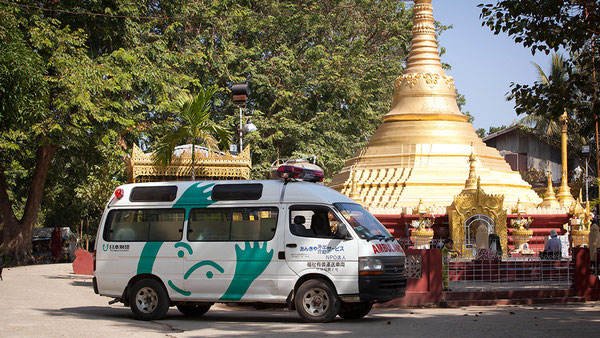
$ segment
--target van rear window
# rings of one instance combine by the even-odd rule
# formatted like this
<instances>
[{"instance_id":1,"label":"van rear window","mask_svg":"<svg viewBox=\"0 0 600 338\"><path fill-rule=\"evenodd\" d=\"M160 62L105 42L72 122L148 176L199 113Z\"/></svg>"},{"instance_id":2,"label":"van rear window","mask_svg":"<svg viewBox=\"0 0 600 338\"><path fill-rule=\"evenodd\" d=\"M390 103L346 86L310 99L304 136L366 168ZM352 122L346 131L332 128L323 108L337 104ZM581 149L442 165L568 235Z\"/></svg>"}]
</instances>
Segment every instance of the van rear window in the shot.
<instances>
[{"instance_id":1,"label":"van rear window","mask_svg":"<svg viewBox=\"0 0 600 338\"><path fill-rule=\"evenodd\" d=\"M116 209L110 211L106 220L103 238L107 241L119 242L154 241L180 241L182 237L185 214L185 209Z\"/></svg>"},{"instance_id":2,"label":"van rear window","mask_svg":"<svg viewBox=\"0 0 600 338\"><path fill-rule=\"evenodd\" d=\"M131 192L130 197L130 202L167 202L174 201L177 195L177 186L156 186L154 187L134 187Z\"/></svg>"},{"instance_id":3,"label":"van rear window","mask_svg":"<svg viewBox=\"0 0 600 338\"><path fill-rule=\"evenodd\" d=\"M220 184L213 187L211 198L214 201L239 200L257 200L262 197L263 185L258 183L254 184Z\"/></svg>"}]
</instances>

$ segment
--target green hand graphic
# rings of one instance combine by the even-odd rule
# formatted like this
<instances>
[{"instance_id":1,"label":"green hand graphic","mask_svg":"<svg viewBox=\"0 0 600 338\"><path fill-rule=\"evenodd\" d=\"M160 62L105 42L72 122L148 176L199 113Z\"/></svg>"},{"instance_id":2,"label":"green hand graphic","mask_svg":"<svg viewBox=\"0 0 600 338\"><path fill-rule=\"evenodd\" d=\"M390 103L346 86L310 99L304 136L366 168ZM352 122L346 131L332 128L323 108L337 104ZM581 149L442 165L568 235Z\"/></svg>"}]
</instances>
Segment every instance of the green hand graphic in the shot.
<instances>
[{"instance_id":1,"label":"green hand graphic","mask_svg":"<svg viewBox=\"0 0 600 338\"><path fill-rule=\"evenodd\" d=\"M234 276L227 290L220 300L240 300L246 292L252 283L266 268L269 264L273 256L273 250L267 251L267 245L266 241L261 249L259 242L254 242L253 248L249 242L245 242L245 249L243 250L236 244L235 248L236 254L236 266Z\"/></svg>"}]
</instances>

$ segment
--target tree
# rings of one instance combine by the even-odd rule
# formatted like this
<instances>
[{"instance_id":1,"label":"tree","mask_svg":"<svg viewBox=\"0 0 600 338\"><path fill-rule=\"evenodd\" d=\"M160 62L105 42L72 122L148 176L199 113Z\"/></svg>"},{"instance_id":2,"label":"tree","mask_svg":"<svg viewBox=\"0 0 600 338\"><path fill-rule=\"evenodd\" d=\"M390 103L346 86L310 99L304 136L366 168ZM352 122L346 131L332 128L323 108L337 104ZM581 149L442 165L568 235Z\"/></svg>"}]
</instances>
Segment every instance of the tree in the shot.
<instances>
[{"instance_id":1,"label":"tree","mask_svg":"<svg viewBox=\"0 0 600 338\"><path fill-rule=\"evenodd\" d=\"M252 90L247 108L259 130L245 137L252 148L253 178L265 177L272 162L277 159L315 154L329 177L340 169L348 157L366 144L390 106L394 79L402 73L411 36L412 12L410 6L398 1L335 0L322 2L281 0L244 2L235 0L196 1L186 0L64 1L34 2L5 2L0 5L0 210L4 231L3 254L25 263L30 249L30 234L34 225L78 225L81 217L97 221L107 197L117 185L125 181L124 160L134 143L151 150L162 137L175 129L180 121L170 108L181 91L196 92L203 85L227 88L232 84L247 81ZM214 122L224 128L235 128L237 119L232 101L226 91L215 92L211 109Z\"/></svg>"},{"instance_id":2,"label":"tree","mask_svg":"<svg viewBox=\"0 0 600 338\"><path fill-rule=\"evenodd\" d=\"M555 87L564 88L567 81L568 83L568 76L565 65L565 59L561 54L553 53L549 75L548 76L541 66L534 62L532 62L538 75L538 81L542 84L548 87ZM533 128L533 131L539 135L559 137L561 130L560 124L555 120L547 118L548 114L539 113L534 115L529 115L520 120L519 124ZM560 102L555 102L559 105L555 108L561 111L565 109ZM508 100L513 99L510 95Z\"/></svg>"},{"instance_id":3,"label":"tree","mask_svg":"<svg viewBox=\"0 0 600 338\"><path fill-rule=\"evenodd\" d=\"M279 158L300 157L314 154L329 178L336 173L353 153L368 142L384 115L391 107L392 83L402 72L411 35L412 21L410 7L396 1L278 1L234 2L227 7L221 2L194 2L185 8L186 16L202 25L184 25L181 29L182 48L193 50L199 57L191 59L186 67L200 83L214 84L227 88L233 83L248 82L251 89L247 109L259 131L247 135L244 140L251 148L253 166L251 175L254 179L267 177L271 163ZM226 92L216 94L215 103L223 107L213 115L216 122L233 129L237 123L236 110Z\"/></svg>"},{"instance_id":4,"label":"tree","mask_svg":"<svg viewBox=\"0 0 600 338\"><path fill-rule=\"evenodd\" d=\"M120 140L136 138L136 121L143 122L145 115L159 117L164 103L169 101L169 92L182 90L175 83L189 84L189 79L178 73L172 75L167 62L154 62L147 57L149 51L155 52L154 58L168 57L176 53L159 53L161 44L155 39L138 46L139 40L133 39L111 48L108 43L90 48L95 39L86 33L86 28L95 35L98 31L92 28L93 22L77 16L78 21L61 21L67 14L57 10L68 2L55 4L57 8L31 7L5 3L0 4L0 111L0 216L3 226L2 254L15 264L24 264L30 259L32 231L39 218L47 179L63 177L52 190L62 197L75 195L72 182L85 182L88 174L94 166L103 167L110 156L121 156L122 152L90 157L85 156L102 152ZM147 35L147 27L128 27L129 34L123 34L122 39L137 35L136 28ZM106 171L99 181L111 183L116 175ZM52 172L53 164L71 158L65 165ZM68 214L79 211L72 206L66 209ZM128 23L118 22L113 24L114 28ZM54 215L61 208L52 205ZM67 176L74 171L83 176Z\"/></svg>"},{"instance_id":5,"label":"tree","mask_svg":"<svg viewBox=\"0 0 600 338\"><path fill-rule=\"evenodd\" d=\"M600 106L598 102L598 78L596 74L599 64L600 2L593 0L524 0L518 1L500 0L493 4L480 4L482 24L488 26L495 34L506 33L518 43L530 48L532 53L556 51L562 48L567 51L570 57L563 60L561 73L564 78L553 78L557 74L550 74L545 84L543 79L532 85L511 84L511 94L515 99L517 114L529 114L541 116L549 120L556 120L566 108L571 118L570 131L589 140L596 138L596 149L597 169L600 169L600 147L598 141L598 117L600 113Z\"/></svg>"},{"instance_id":6,"label":"tree","mask_svg":"<svg viewBox=\"0 0 600 338\"><path fill-rule=\"evenodd\" d=\"M214 123L210 118L210 106L211 98L217 90L217 86L213 86L206 89L202 88L196 96L192 96L186 93L182 93L175 103L178 113L178 118L180 125L160 139L153 156L156 163L167 167L171 162L174 149L178 144L191 143L192 169L192 180L195 180L195 162L196 144L204 144L209 150L214 149L219 149L219 144L225 149L229 147L231 135L226 129Z\"/></svg>"}]
</instances>

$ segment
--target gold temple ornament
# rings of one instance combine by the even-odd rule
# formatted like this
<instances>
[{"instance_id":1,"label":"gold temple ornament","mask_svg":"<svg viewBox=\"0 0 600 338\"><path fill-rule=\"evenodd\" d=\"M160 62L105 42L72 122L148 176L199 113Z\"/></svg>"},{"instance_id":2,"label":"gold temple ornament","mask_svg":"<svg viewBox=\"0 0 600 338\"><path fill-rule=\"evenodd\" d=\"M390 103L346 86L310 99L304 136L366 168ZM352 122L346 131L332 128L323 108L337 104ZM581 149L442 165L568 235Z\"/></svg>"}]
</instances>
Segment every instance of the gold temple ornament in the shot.
<instances>
[{"instance_id":1,"label":"gold temple ornament","mask_svg":"<svg viewBox=\"0 0 600 338\"><path fill-rule=\"evenodd\" d=\"M191 153L184 151L178 156L173 156L172 162L169 166L163 167L155 163L151 153L145 153L138 147L134 144L131 157L126 160L128 181L133 183L163 181L178 181L191 180ZM246 147L241 153L236 156L229 153L208 150L202 151L196 151L195 172L197 179L202 180L233 179L249 179L250 175L250 170L252 166L250 154L250 148Z\"/></svg>"}]
</instances>

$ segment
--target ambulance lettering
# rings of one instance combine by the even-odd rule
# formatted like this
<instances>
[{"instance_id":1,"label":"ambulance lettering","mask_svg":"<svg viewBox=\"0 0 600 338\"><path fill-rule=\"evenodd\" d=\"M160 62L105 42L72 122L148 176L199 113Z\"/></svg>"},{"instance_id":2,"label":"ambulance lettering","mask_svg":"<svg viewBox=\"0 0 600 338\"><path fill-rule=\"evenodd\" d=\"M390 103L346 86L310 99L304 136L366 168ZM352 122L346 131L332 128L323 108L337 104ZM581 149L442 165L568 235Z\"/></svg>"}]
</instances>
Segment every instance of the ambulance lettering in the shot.
<instances>
[{"instance_id":1,"label":"ambulance lettering","mask_svg":"<svg viewBox=\"0 0 600 338\"><path fill-rule=\"evenodd\" d=\"M392 252L401 252L401 249L402 250L400 245L396 243L388 244L390 243L382 243L380 244L373 244L372 246L374 253L374 254Z\"/></svg>"}]
</instances>

